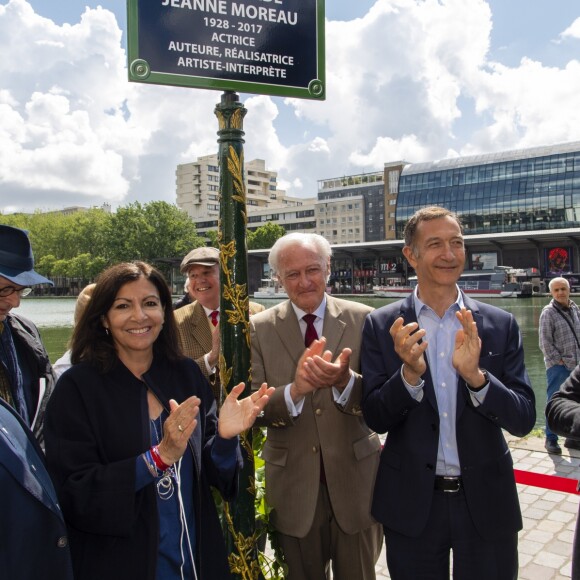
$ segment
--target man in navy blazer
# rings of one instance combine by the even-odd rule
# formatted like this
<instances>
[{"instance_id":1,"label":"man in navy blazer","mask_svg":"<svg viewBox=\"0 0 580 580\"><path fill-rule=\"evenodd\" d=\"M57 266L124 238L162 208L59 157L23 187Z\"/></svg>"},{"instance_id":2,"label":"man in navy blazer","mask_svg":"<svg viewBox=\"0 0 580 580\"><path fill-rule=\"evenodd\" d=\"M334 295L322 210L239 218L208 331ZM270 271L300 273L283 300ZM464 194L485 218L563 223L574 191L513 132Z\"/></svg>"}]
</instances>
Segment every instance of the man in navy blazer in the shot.
<instances>
[{"instance_id":1,"label":"man in navy blazer","mask_svg":"<svg viewBox=\"0 0 580 580\"><path fill-rule=\"evenodd\" d=\"M513 462L501 429L521 437L528 433L535 425L535 399L524 364L524 354L518 325L512 315L501 309L469 299L456 285L465 264L463 230L457 215L441 207L427 207L416 212L406 225L404 255L417 274L418 285L408 298L369 313L364 327L361 357L363 380L363 415L369 427L379 433L387 433L374 490L372 514L384 526L389 570L393 580L448 579L452 551L454 580L514 580L518 575L517 532L523 527L513 471Z\"/></svg>"},{"instance_id":2,"label":"man in navy blazer","mask_svg":"<svg viewBox=\"0 0 580 580\"><path fill-rule=\"evenodd\" d=\"M0 399L0 488L2 495L2 515L0 519L0 574L3 578L14 580L42 579L47 580L73 580L66 528L52 483L45 468L43 454L33 434L20 417L6 402Z\"/></svg>"}]
</instances>

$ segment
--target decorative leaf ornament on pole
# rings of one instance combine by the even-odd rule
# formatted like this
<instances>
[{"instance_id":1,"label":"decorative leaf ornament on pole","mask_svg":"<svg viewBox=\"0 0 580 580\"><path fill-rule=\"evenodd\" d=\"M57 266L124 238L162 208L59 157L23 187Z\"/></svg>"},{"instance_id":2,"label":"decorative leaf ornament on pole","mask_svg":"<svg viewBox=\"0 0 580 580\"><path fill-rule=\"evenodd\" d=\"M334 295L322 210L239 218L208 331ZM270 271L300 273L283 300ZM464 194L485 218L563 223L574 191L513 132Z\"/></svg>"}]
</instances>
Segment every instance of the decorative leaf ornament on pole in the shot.
<instances>
[{"instance_id":1,"label":"decorative leaf ornament on pole","mask_svg":"<svg viewBox=\"0 0 580 580\"><path fill-rule=\"evenodd\" d=\"M218 239L220 254L220 284L221 288L220 309L220 321L221 347L219 359L220 380L227 394L237 383L244 382L246 386L242 396L249 396L251 392L249 316L249 301L247 281L246 210L246 192L244 176L243 121L246 111L235 92L226 91L215 109L219 124L220 212ZM230 569L234 575L245 580L254 580L262 577L257 554L255 513L254 459L252 445L252 429L239 435L244 463L240 477L240 491L235 501L223 503L227 534Z\"/></svg>"}]
</instances>

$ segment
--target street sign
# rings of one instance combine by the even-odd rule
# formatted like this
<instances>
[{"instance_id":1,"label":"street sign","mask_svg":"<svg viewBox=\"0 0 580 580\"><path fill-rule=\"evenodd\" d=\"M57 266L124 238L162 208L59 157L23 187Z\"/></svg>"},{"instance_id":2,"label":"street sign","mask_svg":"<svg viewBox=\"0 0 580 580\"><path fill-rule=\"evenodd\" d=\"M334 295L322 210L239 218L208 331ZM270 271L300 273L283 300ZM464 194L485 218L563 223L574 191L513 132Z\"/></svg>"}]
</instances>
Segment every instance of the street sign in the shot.
<instances>
[{"instance_id":1,"label":"street sign","mask_svg":"<svg viewBox=\"0 0 580 580\"><path fill-rule=\"evenodd\" d=\"M324 0L128 0L128 64L130 81L323 100L325 96L325 47Z\"/></svg>"}]
</instances>

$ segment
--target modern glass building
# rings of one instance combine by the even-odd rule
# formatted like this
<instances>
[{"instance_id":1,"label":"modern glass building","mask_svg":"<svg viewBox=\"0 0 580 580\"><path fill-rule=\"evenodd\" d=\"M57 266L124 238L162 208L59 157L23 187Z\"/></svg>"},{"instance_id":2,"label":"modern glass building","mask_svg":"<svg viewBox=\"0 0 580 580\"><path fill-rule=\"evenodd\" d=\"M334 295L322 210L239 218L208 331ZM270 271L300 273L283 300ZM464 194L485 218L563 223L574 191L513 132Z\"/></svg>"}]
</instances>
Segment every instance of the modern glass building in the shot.
<instances>
[{"instance_id":1,"label":"modern glass building","mask_svg":"<svg viewBox=\"0 0 580 580\"><path fill-rule=\"evenodd\" d=\"M548 230L580 227L580 142L564 144L415 164L408 165L404 168L400 178L396 214L396 237L401 240L405 223L416 210L427 205L441 205L461 215L466 235Z\"/></svg>"}]
</instances>

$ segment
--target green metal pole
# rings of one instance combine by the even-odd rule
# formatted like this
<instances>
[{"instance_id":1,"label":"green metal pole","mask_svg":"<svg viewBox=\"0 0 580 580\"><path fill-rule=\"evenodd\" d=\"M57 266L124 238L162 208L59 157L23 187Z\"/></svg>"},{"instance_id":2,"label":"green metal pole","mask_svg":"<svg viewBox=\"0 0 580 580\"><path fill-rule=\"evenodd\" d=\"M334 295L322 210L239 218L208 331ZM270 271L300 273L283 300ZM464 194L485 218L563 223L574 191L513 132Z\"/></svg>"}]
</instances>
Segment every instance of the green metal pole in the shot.
<instances>
[{"instance_id":1,"label":"green metal pole","mask_svg":"<svg viewBox=\"0 0 580 580\"><path fill-rule=\"evenodd\" d=\"M226 393L242 381L246 384L242 398L251 394L250 361L249 308L246 232L247 218L243 142L243 119L247 111L234 92L226 91L215 109L219 124L220 212L218 235L220 254L220 282L222 291L220 301L220 318L221 348L219 364L220 378ZM244 465L240 477L238 498L233 502L224 504L224 516L227 527L227 536L230 570L235 577L245 580L262 579L256 543L254 458L252 447L252 429L240 435Z\"/></svg>"}]
</instances>

